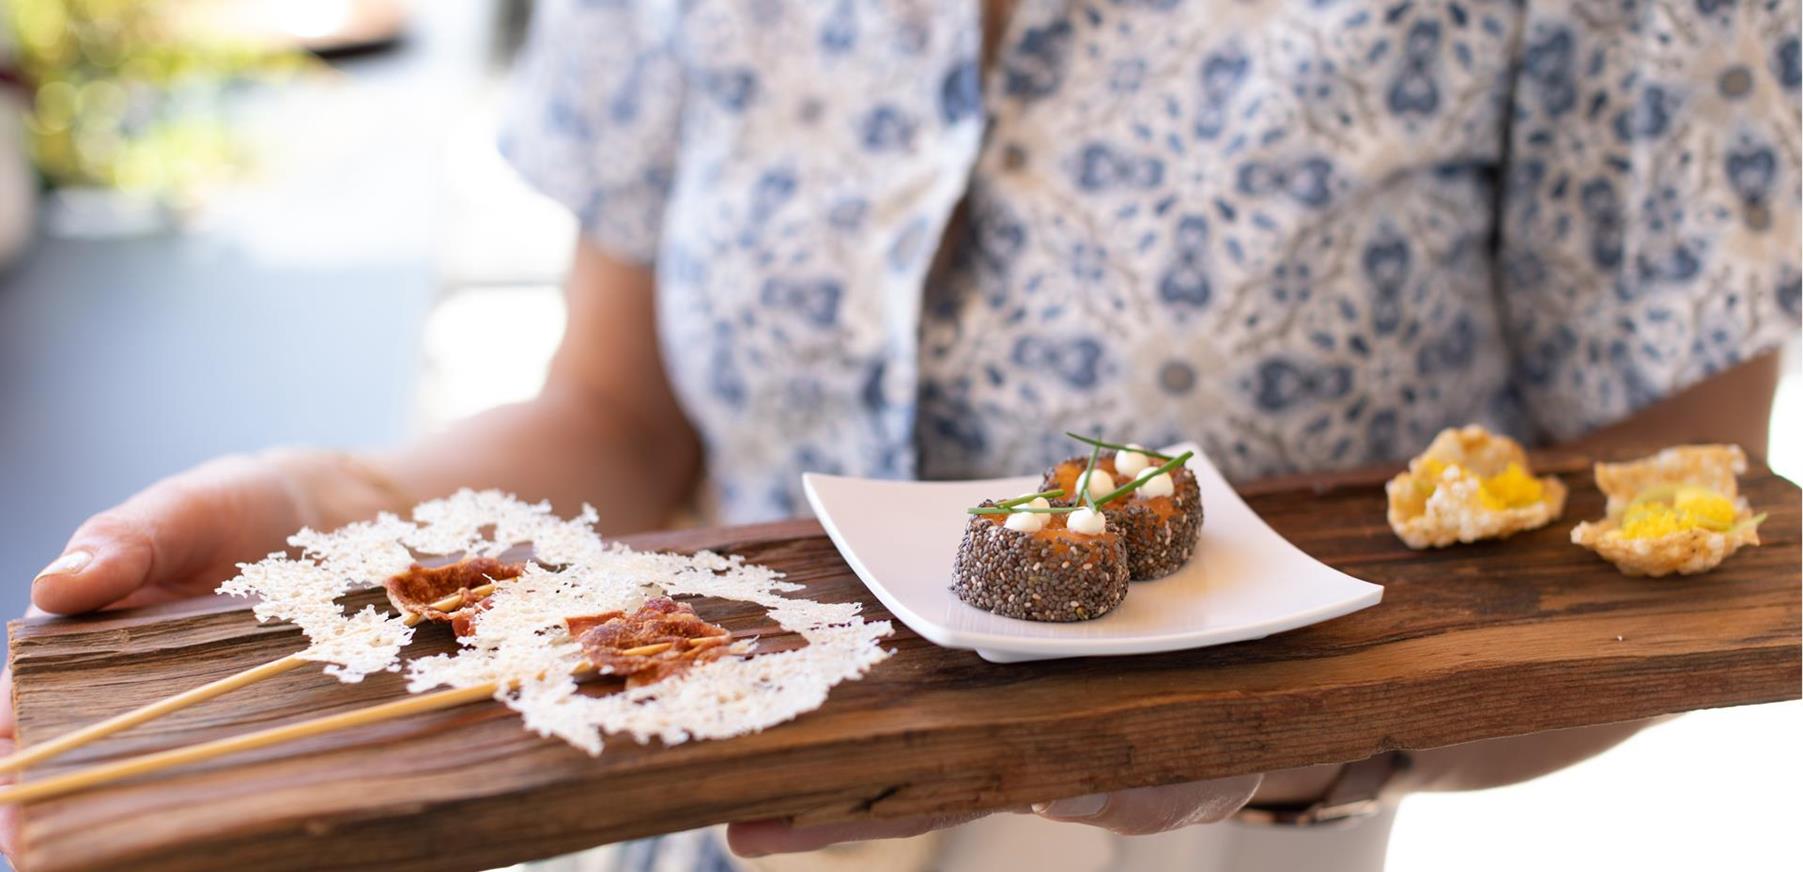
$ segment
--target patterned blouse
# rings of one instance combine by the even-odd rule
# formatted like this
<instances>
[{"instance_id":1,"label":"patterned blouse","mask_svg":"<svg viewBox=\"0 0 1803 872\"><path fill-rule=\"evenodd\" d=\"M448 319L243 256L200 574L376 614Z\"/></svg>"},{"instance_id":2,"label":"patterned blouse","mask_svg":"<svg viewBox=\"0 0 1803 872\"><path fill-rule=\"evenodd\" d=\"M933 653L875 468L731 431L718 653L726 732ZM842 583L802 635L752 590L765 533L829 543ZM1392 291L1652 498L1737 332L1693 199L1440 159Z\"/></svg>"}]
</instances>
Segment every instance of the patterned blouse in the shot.
<instances>
[{"instance_id":1,"label":"patterned blouse","mask_svg":"<svg viewBox=\"0 0 1803 872\"><path fill-rule=\"evenodd\" d=\"M540 8L502 148L531 183L578 213L590 239L615 256L655 265L666 362L685 408L705 440L721 516L733 521L797 514L800 471L936 478L1028 473L1072 451L1065 429L1154 444L1194 437L1232 478L1349 466L1408 456L1449 423L1480 422L1527 439L1573 438L1784 341L1799 320L1799 5L1797 0L1020 0L985 73L980 0L563 0Z\"/></svg>"}]
</instances>

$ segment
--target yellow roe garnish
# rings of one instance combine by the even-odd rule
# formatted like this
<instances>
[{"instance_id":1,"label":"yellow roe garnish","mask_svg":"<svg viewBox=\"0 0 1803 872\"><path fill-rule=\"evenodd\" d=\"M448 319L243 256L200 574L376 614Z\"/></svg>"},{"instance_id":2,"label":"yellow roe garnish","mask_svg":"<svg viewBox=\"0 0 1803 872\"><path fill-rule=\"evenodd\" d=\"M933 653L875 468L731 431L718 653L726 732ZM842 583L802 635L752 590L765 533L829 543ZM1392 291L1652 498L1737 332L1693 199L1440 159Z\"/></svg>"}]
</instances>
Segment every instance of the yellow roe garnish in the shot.
<instances>
[{"instance_id":1,"label":"yellow roe garnish","mask_svg":"<svg viewBox=\"0 0 1803 872\"><path fill-rule=\"evenodd\" d=\"M1543 499L1544 485L1533 477L1518 463L1510 462L1502 472L1481 480L1481 499L1486 507L1493 510L1524 507L1536 504Z\"/></svg>"},{"instance_id":2,"label":"yellow roe garnish","mask_svg":"<svg viewBox=\"0 0 1803 872\"><path fill-rule=\"evenodd\" d=\"M1651 488L1631 503L1622 516L1619 529L1624 537L1635 539L1648 539L1694 529L1725 531L1735 525L1736 507L1729 499L1709 489L1692 485Z\"/></svg>"},{"instance_id":3,"label":"yellow roe garnish","mask_svg":"<svg viewBox=\"0 0 1803 872\"><path fill-rule=\"evenodd\" d=\"M1699 526L1714 530L1726 530L1734 524L1737 514L1736 506L1723 496L1706 488L1690 486L1678 488L1673 506L1679 511L1694 519Z\"/></svg>"},{"instance_id":4,"label":"yellow roe garnish","mask_svg":"<svg viewBox=\"0 0 1803 872\"><path fill-rule=\"evenodd\" d=\"M1544 485L1528 473L1521 463L1510 461L1503 471L1495 475L1478 479L1480 501L1487 510L1498 511L1535 505L1544 498ZM1427 458L1421 462L1415 486L1424 494L1431 494L1436 491L1449 464L1437 458ZM1471 476L1470 471L1462 471L1462 476Z\"/></svg>"},{"instance_id":5,"label":"yellow roe garnish","mask_svg":"<svg viewBox=\"0 0 1803 872\"><path fill-rule=\"evenodd\" d=\"M1658 538L1684 529L1677 511L1667 504L1660 502L1636 503L1625 512L1620 525L1621 534L1626 538L1639 539Z\"/></svg>"},{"instance_id":6,"label":"yellow roe garnish","mask_svg":"<svg viewBox=\"0 0 1803 872\"><path fill-rule=\"evenodd\" d=\"M1424 495L1431 495L1435 490L1447 466L1445 462L1437 458L1427 458L1422 461L1420 473L1415 480L1417 489Z\"/></svg>"}]
</instances>

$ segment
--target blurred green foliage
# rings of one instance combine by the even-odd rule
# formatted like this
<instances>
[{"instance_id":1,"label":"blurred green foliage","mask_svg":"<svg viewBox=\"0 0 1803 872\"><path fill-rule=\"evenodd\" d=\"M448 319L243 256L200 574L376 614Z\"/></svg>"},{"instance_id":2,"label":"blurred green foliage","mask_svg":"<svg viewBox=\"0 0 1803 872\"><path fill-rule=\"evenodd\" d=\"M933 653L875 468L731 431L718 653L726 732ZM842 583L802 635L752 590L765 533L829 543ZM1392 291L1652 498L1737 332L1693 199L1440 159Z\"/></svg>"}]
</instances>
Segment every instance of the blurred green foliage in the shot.
<instances>
[{"instance_id":1,"label":"blurred green foliage","mask_svg":"<svg viewBox=\"0 0 1803 872\"><path fill-rule=\"evenodd\" d=\"M4 0L5 15L17 49L19 72L33 92L26 127L33 162L52 186L107 186L181 201L241 172L249 163L248 149L232 129L232 104L251 86L287 80L312 64L309 56L216 25L228 4L198 0Z\"/></svg>"}]
</instances>

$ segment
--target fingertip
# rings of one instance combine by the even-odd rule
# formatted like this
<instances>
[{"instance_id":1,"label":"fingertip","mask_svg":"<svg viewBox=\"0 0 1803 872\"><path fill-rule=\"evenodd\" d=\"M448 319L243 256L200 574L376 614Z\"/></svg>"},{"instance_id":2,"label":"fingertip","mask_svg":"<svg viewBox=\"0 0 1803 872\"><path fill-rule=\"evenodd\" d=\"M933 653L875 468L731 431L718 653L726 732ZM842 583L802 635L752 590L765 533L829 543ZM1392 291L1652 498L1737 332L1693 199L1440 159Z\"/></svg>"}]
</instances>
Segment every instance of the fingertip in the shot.
<instances>
[{"instance_id":1,"label":"fingertip","mask_svg":"<svg viewBox=\"0 0 1803 872\"><path fill-rule=\"evenodd\" d=\"M1098 793L1034 804L1031 809L1040 816L1050 820L1066 822L1085 822L1100 816L1110 806L1110 795Z\"/></svg>"},{"instance_id":2,"label":"fingertip","mask_svg":"<svg viewBox=\"0 0 1803 872\"><path fill-rule=\"evenodd\" d=\"M786 820L770 819L728 824L726 845L738 856L750 858L768 855L812 851L836 844L882 839L909 838L947 827L959 825L984 816L987 812L945 816L815 824L799 827Z\"/></svg>"},{"instance_id":3,"label":"fingertip","mask_svg":"<svg viewBox=\"0 0 1803 872\"><path fill-rule=\"evenodd\" d=\"M81 577L90 563L91 555L85 551L70 551L50 563L31 580L30 587L31 604L27 616L33 611L53 615L65 614L71 601L67 591L72 586L82 584Z\"/></svg>"},{"instance_id":4,"label":"fingertip","mask_svg":"<svg viewBox=\"0 0 1803 872\"><path fill-rule=\"evenodd\" d=\"M1217 823L1229 817L1251 799L1262 779L1259 774L1172 785L1130 789L1104 794L1095 794L1034 805L1034 811L1046 819L1094 826L1122 835L1148 835L1197 824Z\"/></svg>"},{"instance_id":5,"label":"fingertip","mask_svg":"<svg viewBox=\"0 0 1803 872\"><path fill-rule=\"evenodd\" d=\"M738 857L750 859L765 856L769 851L765 849L765 844L769 841L770 831L789 828L787 824L779 820L770 819L754 821L729 823L726 828L726 841L728 849Z\"/></svg>"},{"instance_id":6,"label":"fingertip","mask_svg":"<svg viewBox=\"0 0 1803 872\"><path fill-rule=\"evenodd\" d=\"M106 567L96 567L91 566L75 572L47 572L34 578L31 584L31 599L33 607L51 615L67 615L95 610L116 598L112 593L118 586L113 580L114 573L108 571Z\"/></svg>"},{"instance_id":7,"label":"fingertip","mask_svg":"<svg viewBox=\"0 0 1803 872\"><path fill-rule=\"evenodd\" d=\"M52 562L31 581L31 597L33 605L51 614L66 615L96 610L123 598L142 586L151 569L154 553L149 536L134 525L108 519L95 519L78 532L65 553Z\"/></svg>"}]
</instances>

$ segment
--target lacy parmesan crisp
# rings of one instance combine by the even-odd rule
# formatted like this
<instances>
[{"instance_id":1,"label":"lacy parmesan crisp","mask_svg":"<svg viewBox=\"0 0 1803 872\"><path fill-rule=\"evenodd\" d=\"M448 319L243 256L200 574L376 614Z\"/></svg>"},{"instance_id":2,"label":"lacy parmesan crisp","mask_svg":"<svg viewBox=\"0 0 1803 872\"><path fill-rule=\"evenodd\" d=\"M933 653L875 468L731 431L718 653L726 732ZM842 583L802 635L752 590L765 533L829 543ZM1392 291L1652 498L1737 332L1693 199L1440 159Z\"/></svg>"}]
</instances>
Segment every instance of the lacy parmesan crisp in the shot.
<instances>
[{"instance_id":1,"label":"lacy parmesan crisp","mask_svg":"<svg viewBox=\"0 0 1803 872\"><path fill-rule=\"evenodd\" d=\"M1738 494L1738 475L1746 472L1746 454L1735 445L1699 445L1668 448L1650 457L1626 463L1597 463L1594 470L1597 483L1608 499L1605 519L1580 523L1571 531L1572 542L1595 552L1627 575L1659 577L1672 573L1695 574L1713 569L1742 546L1759 545L1757 527L1764 515L1754 515L1746 500Z\"/></svg>"},{"instance_id":2,"label":"lacy parmesan crisp","mask_svg":"<svg viewBox=\"0 0 1803 872\"><path fill-rule=\"evenodd\" d=\"M325 672L353 684L370 673L398 670L399 652L413 637L403 617L368 607L349 615L336 600L345 593L380 586L388 578L407 570L419 555L497 556L517 544L532 543L536 560L556 564L573 563L603 550L591 527L596 516L589 506L577 518L566 520L553 515L548 501L530 505L498 491L463 490L448 498L417 505L409 522L384 512L373 521L354 523L327 534L304 528L287 542L302 553L296 559L277 552L256 563L239 565L240 575L221 585L219 593L260 599L252 611L260 621L281 620L298 626L312 643L298 657L327 664Z\"/></svg>"},{"instance_id":3,"label":"lacy parmesan crisp","mask_svg":"<svg viewBox=\"0 0 1803 872\"><path fill-rule=\"evenodd\" d=\"M1387 519L1394 532L1411 548L1442 547L1453 543L1511 536L1515 533L1544 526L1561 515L1568 490L1556 477L1532 477L1523 448L1512 439L1491 433L1480 426L1443 429L1424 452L1410 462L1408 469L1387 483L1388 510Z\"/></svg>"},{"instance_id":4,"label":"lacy parmesan crisp","mask_svg":"<svg viewBox=\"0 0 1803 872\"><path fill-rule=\"evenodd\" d=\"M781 723L820 706L833 685L858 677L889 654L876 643L892 629L888 622L863 622L857 603L821 603L782 594L801 589L768 568L704 551L693 556L636 552L613 545L587 563L554 571L533 565L516 581L497 589L487 608L475 615L463 651L414 660L408 668L410 692L500 683L496 698L520 713L526 727L544 736L556 736L594 755L602 752L602 733L627 733L642 742L655 737L668 744L741 735ZM770 619L804 638L804 648L753 656L741 642L730 657L704 663L656 683L598 697L580 695L575 672L584 665L582 649L562 627L566 616L632 609L647 596L660 593L672 596L696 595L754 603L765 608Z\"/></svg>"},{"instance_id":5,"label":"lacy parmesan crisp","mask_svg":"<svg viewBox=\"0 0 1803 872\"><path fill-rule=\"evenodd\" d=\"M327 534L305 529L288 540L301 556L274 555L239 567L241 574L220 587L220 593L261 598L253 610L259 620L294 622L312 643L299 657L328 664L326 672L351 683L375 672L399 670L400 652L413 635L403 618L368 607L349 615L336 600L347 592L371 588L408 569L419 555L497 557L514 546L531 544L532 556L519 577L496 586L484 609L473 614L462 651L413 660L408 671L409 692L497 684L496 698L520 713L526 727L598 755L604 733L625 733L642 742L655 737L669 744L757 732L820 706L833 685L859 677L889 654L877 642L892 631L888 621L865 622L856 603L825 603L784 595L803 589L767 567L708 552L687 555L643 552L603 542L593 530L593 508L567 521L552 514L549 503L529 504L497 491L465 491L415 507L409 522L387 514ZM798 649L752 656L753 641L735 643L730 655L645 686L596 698L578 694L576 673L584 666L581 648L565 629L565 618L629 609L655 594L713 597L759 604L773 622L800 635L808 644Z\"/></svg>"}]
</instances>

